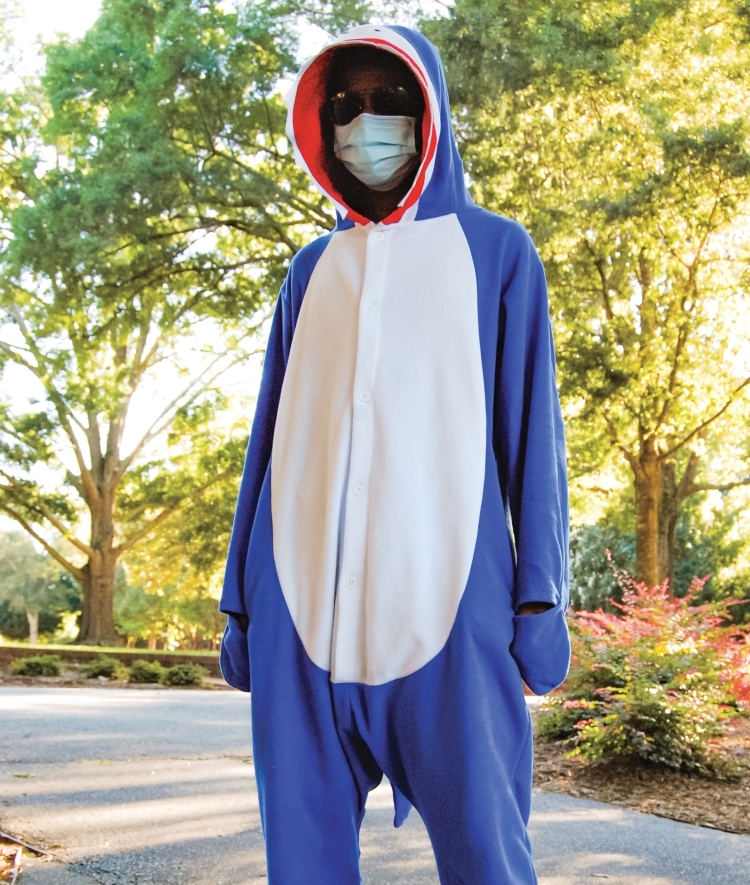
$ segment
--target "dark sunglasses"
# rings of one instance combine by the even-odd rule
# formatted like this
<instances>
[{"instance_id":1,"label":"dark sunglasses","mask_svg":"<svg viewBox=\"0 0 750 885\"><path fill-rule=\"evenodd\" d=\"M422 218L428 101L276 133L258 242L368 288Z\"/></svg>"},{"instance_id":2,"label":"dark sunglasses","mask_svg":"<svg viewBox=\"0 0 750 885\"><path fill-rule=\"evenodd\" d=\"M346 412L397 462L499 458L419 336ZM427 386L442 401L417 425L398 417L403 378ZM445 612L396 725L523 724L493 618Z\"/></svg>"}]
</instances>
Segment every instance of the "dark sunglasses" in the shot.
<instances>
[{"instance_id":1,"label":"dark sunglasses","mask_svg":"<svg viewBox=\"0 0 750 885\"><path fill-rule=\"evenodd\" d=\"M401 86L382 86L366 92L350 91L346 90L333 95L328 101L328 109L331 117L336 125L346 125L365 111L369 99L369 107L374 114L393 116L416 116L415 103L407 89Z\"/></svg>"}]
</instances>

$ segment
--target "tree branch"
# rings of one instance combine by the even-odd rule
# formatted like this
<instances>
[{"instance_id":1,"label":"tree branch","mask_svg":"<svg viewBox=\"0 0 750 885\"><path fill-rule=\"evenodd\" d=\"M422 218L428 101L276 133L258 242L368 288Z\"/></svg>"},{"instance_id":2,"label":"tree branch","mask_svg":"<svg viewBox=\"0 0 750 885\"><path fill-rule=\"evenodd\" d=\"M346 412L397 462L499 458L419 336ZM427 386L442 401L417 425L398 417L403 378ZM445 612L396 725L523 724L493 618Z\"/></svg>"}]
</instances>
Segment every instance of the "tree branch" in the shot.
<instances>
[{"instance_id":1,"label":"tree branch","mask_svg":"<svg viewBox=\"0 0 750 885\"><path fill-rule=\"evenodd\" d=\"M726 492L742 486L750 485L750 475L742 479L722 484L693 484L690 488L689 495L699 492L704 491L713 491Z\"/></svg>"},{"instance_id":2,"label":"tree branch","mask_svg":"<svg viewBox=\"0 0 750 885\"><path fill-rule=\"evenodd\" d=\"M700 460L697 454L691 450L685 470L677 487L675 496L678 507L694 492L694 482Z\"/></svg>"},{"instance_id":3,"label":"tree branch","mask_svg":"<svg viewBox=\"0 0 750 885\"><path fill-rule=\"evenodd\" d=\"M32 365L19 357L11 350L13 357L35 375L44 386L56 410L61 427L65 433L73 449L85 491L94 499L99 494L88 469L79 444L70 422L74 422L85 434L86 429L73 412L52 382L49 373L43 369L44 359L33 338L17 305L13 304L11 308L11 313L15 322L25 339L30 352L36 361L38 366ZM0 342L0 346L4 346L7 351L9 347Z\"/></svg>"},{"instance_id":4,"label":"tree branch","mask_svg":"<svg viewBox=\"0 0 750 885\"><path fill-rule=\"evenodd\" d=\"M679 370L682 353L687 342L687 332L688 322L686 318L680 327L676 344L665 397L663 406L655 423L655 428L661 427L668 415Z\"/></svg>"},{"instance_id":5,"label":"tree branch","mask_svg":"<svg viewBox=\"0 0 750 885\"><path fill-rule=\"evenodd\" d=\"M637 467L637 460L633 453L620 441L616 428L614 424L606 413L602 411L602 415L607 427L608 434L612 443L623 455L634 471Z\"/></svg>"},{"instance_id":6,"label":"tree branch","mask_svg":"<svg viewBox=\"0 0 750 885\"><path fill-rule=\"evenodd\" d=\"M228 471L215 476L207 483L195 489L175 506L167 508L156 516L145 526L115 547L115 552L118 557L131 548L168 518L182 509L186 503L197 499L209 488L229 475Z\"/></svg>"},{"instance_id":7,"label":"tree branch","mask_svg":"<svg viewBox=\"0 0 750 885\"><path fill-rule=\"evenodd\" d=\"M36 511L56 528L66 540L82 552L89 556L93 556L94 552L92 548L86 545L77 538L66 524L56 516L52 510L41 500L27 502L26 506ZM7 480L14 489L24 488L15 477L0 468L0 476ZM5 486L3 490L17 499L19 495L14 495L11 489Z\"/></svg>"},{"instance_id":8,"label":"tree branch","mask_svg":"<svg viewBox=\"0 0 750 885\"><path fill-rule=\"evenodd\" d=\"M26 532L33 538L38 541L55 561L65 569L81 583L83 579L83 570L76 567L54 548L40 535L31 526L23 517L6 504L0 504L0 510L6 513L23 527Z\"/></svg>"},{"instance_id":9,"label":"tree branch","mask_svg":"<svg viewBox=\"0 0 750 885\"><path fill-rule=\"evenodd\" d=\"M219 361L228 355L228 350L219 354L170 401L162 410L130 452L120 463L119 475L123 474L144 447L161 433L169 426L171 419L164 421L178 405L189 405L219 377L225 372L242 360L247 357L244 353L232 360L218 372L206 379L204 383L200 384ZM193 392L192 396L187 396L197 385L201 385Z\"/></svg>"},{"instance_id":10,"label":"tree branch","mask_svg":"<svg viewBox=\"0 0 750 885\"><path fill-rule=\"evenodd\" d=\"M587 250L591 256L600 278L600 291L605 312L605 315L608 321L612 320L614 316L609 295L609 280L604 265L603 259L597 255L588 240L584 239L583 242Z\"/></svg>"},{"instance_id":11,"label":"tree branch","mask_svg":"<svg viewBox=\"0 0 750 885\"><path fill-rule=\"evenodd\" d=\"M664 460L678 451L691 440L710 426L715 421L724 414L746 387L750 386L750 376L739 385L735 389L724 405L716 412L704 421L680 441L675 444L667 451L661 454L661 460Z\"/></svg>"}]
</instances>

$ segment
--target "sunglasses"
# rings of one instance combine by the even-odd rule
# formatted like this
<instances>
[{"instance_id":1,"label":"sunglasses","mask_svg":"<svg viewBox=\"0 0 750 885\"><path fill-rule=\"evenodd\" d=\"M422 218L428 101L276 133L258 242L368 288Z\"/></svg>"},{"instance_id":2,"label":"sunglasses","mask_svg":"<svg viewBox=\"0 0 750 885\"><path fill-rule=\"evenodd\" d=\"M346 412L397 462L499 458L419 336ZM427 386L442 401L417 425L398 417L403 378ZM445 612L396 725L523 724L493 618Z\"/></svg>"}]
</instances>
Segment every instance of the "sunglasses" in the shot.
<instances>
[{"instance_id":1,"label":"sunglasses","mask_svg":"<svg viewBox=\"0 0 750 885\"><path fill-rule=\"evenodd\" d=\"M416 116L415 103L407 89L401 86L383 86L364 92L346 90L333 95L328 101L328 110L335 124L342 126L347 124L364 112L369 100L369 108L373 114L392 116Z\"/></svg>"}]
</instances>

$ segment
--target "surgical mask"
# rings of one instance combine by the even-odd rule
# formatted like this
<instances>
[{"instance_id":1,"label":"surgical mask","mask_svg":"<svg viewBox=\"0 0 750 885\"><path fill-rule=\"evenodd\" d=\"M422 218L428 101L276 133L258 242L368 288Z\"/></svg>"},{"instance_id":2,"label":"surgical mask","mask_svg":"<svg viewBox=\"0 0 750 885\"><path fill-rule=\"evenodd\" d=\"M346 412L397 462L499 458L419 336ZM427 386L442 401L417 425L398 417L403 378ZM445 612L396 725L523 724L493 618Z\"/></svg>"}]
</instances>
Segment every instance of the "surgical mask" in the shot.
<instances>
[{"instance_id":1,"label":"surgical mask","mask_svg":"<svg viewBox=\"0 0 750 885\"><path fill-rule=\"evenodd\" d=\"M415 144L415 118L408 116L392 116L363 113L347 124L334 126L334 152L349 172L373 190L380 192L388 191L399 185L420 161Z\"/></svg>"}]
</instances>

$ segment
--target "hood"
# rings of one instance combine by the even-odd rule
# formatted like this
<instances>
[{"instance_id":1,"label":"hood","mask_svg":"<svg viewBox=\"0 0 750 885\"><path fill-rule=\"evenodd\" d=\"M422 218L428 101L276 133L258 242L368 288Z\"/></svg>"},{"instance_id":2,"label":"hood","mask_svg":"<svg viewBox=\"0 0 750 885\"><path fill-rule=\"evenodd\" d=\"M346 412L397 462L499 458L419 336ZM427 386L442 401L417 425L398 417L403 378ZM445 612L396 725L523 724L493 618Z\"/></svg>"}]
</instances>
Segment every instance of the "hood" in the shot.
<instances>
[{"instance_id":1,"label":"hood","mask_svg":"<svg viewBox=\"0 0 750 885\"><path fill-rule=\"evenodd\" d=\"M332 200L337 213L337 230L371 222L348 207L329 179L323 161L323 143L320 122L327 73L331 50L347 45L362 43L395 53L408 65L421 85L425 100L425 111L422 127L422 158L412 186L395 211L381 222L387 224L438 217L470 208L473 204L465 184L463 167L452 130L448 93L441 59L435 47L417 31L399 26L363 25L349 30L304 64L287 96L288 113L287 134L294 148L296 161L311 177L317 188Z\"/></svg>"}]
</instances>

